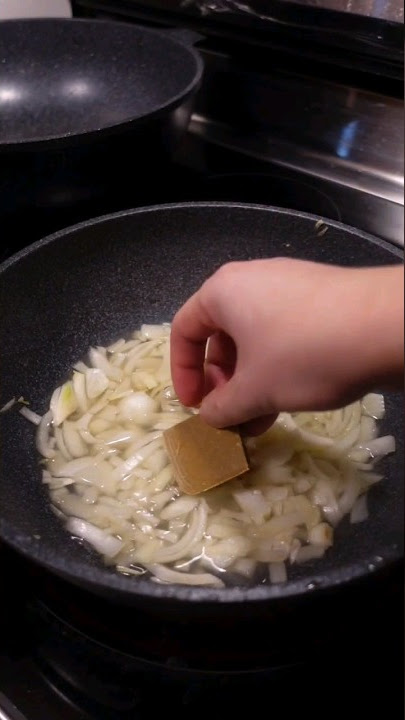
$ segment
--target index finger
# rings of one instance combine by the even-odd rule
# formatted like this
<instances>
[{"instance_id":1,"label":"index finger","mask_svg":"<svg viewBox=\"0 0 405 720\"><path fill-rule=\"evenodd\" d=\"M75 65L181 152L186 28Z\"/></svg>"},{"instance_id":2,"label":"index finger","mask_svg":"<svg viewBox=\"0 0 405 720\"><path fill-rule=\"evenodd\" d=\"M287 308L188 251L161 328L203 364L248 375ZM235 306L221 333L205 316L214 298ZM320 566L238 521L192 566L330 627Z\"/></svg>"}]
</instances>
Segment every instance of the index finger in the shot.
<instances>
[{"instance_id":1,"label":"index finger","mask_svg":"<svg viewBox=\"0 0 405 720\"><path fill-rule=\"evenodd\" d=\"M204 396L204 365L207 340L218 329L215 324L210 318L202 303L200 290L189 299L176 314L172 322L171 337L171 371L174 388L181 402L186 406L198 405Z\"/></svg>"}]
</instances>

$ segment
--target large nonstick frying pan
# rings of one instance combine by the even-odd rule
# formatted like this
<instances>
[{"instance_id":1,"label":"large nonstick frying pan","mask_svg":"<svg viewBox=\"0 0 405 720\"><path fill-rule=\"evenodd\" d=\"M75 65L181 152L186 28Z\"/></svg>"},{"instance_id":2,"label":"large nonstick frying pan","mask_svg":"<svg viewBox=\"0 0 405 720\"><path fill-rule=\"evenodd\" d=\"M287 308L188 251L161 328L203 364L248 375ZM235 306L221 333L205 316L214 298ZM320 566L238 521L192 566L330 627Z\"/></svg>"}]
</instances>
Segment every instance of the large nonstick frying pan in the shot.
<instances>
[{"instance_id":1,"label":"large nonstick frying pan","mask_svg":"<svg viewBox=\"0 0 405 720\"><path fill-rule=\"evenodd\" d=\"M90 344L105 344L146 322L170 320L177 309L208 275L226 261L283 255L345 265L375 265L401 262L402 252L384 242L337 223L329 222L326 234L318 237L315 216L273 208L235 204L197 203L132 210L86 222L53 235L31 245L0 266L1 404L19 394L30 400L32 409L44 413L51 393L77 359L84 356ZM93 552L70 540L59 521L50 510L47 494L41 484L33 427L16 412L0 414L0 537L21 553L65 579L101 595L132 604L158 605L182 602L183 605L246 606L245 601L269 602L337 586L342 587L402 558L403 499L403 441L402 396L387 395L387 415L380 431L394 433L399 449L381 465L387 478L370 492L370 519L356 526L343 521L336 534L336 543L324 559L291 569L287 585L244 588L213 589L155 585L147 580L125 577L105 568Z\"/></svg>"}]
</instances>

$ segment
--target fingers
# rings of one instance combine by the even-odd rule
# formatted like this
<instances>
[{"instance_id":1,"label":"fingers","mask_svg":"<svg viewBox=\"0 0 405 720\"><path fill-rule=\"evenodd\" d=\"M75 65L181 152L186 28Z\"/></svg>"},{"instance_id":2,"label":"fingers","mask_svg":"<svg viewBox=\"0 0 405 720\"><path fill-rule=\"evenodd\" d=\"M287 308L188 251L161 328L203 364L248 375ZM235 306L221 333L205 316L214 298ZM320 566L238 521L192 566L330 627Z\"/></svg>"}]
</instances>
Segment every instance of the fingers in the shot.
<instances>
[{"instance_id":1,"label":"fingers","mask_svg":"<svg viewBox=\"0 0 405 720\"><path fill-rule=\"evenodd\" d=\"M204 367L205 379L204 396L217 387L228 381L232 376L234 372L236 363L236 349L234 341L226 333L220 332L216 332L209 338Z\"/></svg>"},{"instance_id":2,"label":"fingers","mask_svg":"<svg viewBox=\"0 0 405 720\"><path fill-rule=\"evenodd\" d=\"M246 426L252 434L258 434L262 427L269 427L273 421L271 409L263 399L263 391L257 392L257 396L252 395L252 384L249 380L248 374L236 371L232 376L229 381L215 387L204 399L200 408L200 414L208 424L218 428L240 425L249 421L260 419L257 425Z\"/></svg>"},{"instance_id":3,"label":"fingers","mask_svg":"<svg viewBox=\"0 0 405 720\"><path fill-rule=\"evenodd\" d=\"M171 331L171 371L174 388L181 402L186 406L198 405L203 397L205 388L204 371L205 352L207 340L217 329L205 310L201 301L201 289L187 301L176 315L173 321Z\"/></svg>"},{"instance_id":4,"label":"fingers","mask_svg":"<svg viewBox=\"0 0 405 720\"><path fill-rule=\"evenodd\" d=\"M270 428L277 419L277 414L266 415L246 422L240 426L241 434L245 436L252 437L260 435Z\"/></svg>"},{"instance_id":5,"label":"fingers","mask_svg":"<svg viewBox=\"0 0 405 720\"><path fill-rule=\"evenodd\" d=\"M209 339L205 362L222 367L224 370L228 370L230 375L233 374L236 362L236 347L232 338L223 331L216 331Z\"/></svg>"}]
</instances>

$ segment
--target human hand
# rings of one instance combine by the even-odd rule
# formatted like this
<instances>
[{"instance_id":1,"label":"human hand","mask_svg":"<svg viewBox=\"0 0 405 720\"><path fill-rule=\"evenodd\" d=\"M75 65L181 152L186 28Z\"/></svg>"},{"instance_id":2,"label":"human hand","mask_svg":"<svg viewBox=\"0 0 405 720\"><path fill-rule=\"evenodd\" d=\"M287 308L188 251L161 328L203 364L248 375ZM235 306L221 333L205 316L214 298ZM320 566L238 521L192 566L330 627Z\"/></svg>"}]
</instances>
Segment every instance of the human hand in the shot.
<instances>
[{"instance_id":1,"label":"human hand","mask_svg":"<svg viewBox=\"0 0 405 720\"><path fill-rule=\"evenodd\" d=\"M246 424L246 434L257 434L265 430L280 411L325 410L343 406L377 385L399 380L403 367L403 271L401 266L360 269L344 268L291 259L280 258L226 264L210 277L177 313L172 323L171 342L172 377L175 389L182 403L188 406L201 404L200 413L208 423L218 427Z\"/></svg>"}]
</instances>

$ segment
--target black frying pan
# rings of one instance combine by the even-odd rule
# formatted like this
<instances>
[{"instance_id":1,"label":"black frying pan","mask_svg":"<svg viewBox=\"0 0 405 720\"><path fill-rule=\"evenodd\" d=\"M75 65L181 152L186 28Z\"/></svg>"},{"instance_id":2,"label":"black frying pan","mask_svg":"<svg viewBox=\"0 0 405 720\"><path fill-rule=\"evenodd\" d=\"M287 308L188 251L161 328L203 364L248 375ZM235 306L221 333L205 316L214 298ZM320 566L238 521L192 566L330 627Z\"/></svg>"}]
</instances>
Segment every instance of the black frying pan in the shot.
<instances>
[{"instance_id":1,"label":"black frying pan","mask_svg":"<svg viewBox=\"0 0 405 720\"><path fill-rule=\"evenodd\" d=\"M6 20L0 24L0 57L2 61L0 81L0 149L26 149L38 144L53 143L60 147L80 137L84 141L95 135L100 136L110 134L119 127L139 125L157 117L169 113L183 103L196 88L201 77L202 63L198 53L178 40L175 35L117 22L81 19Z\"/></svg>"},{"instance_id":2,"label":"black frying pan","mask_svg":"<svg viewBox=\"0 0 405 720\"><path fill-rule=\"evenodd\" d=\"M20 211L38 211L42 209L89 206L92 200L130 191L132 198L141 196L142 187L160 170L163 162L170 159L189 120L194 98L202 76L202 60L192 46L196 33L155 31L132 24L88 19L37 19L4 21L0 23L0 215L18 217ZM125 202L114 207L126 207Z\"/></svg>"},{"instance_id":3,"label":"black frying pan","mask_svg":"<svg viewBox=\"0 0 405 720\"><path fill-rule=\"evenodd\" d=\"M169 321L179 306L217 267L227 261L284 255L346 265L376 265L401 262L402 252L388 244L337 223L328 222L328 232L320 238L316 234L316 216L259 206L208 203L164 206L133 210L83 223L37 242L0 266L1 404L21 393L40 414L45 411L52 391L79 357L83 357L90 344L106 344L145 322ZM387 396L387 417L380 431L394 433L399 449L381 465L387 478L370 491L370 519L352 527L346 520L337 528L335 545L322 560L291 568L287 585L224 589L192 588L156 585L144 579L128 578L104 567L94 553L69 539L59 520L51 512L46 491L41 484L33 428L16 411L0 415L1 449L0 464L0 536L22 554L68 580L101 595L132 603L170 605L169 599L195 607L200 604L246 606L243 601L262 601L266 604L278 598L305 595L309 589L342 586L402 558L403 501L403 441L402 398L394 395Z\"/></svg>"}]
</instances>

